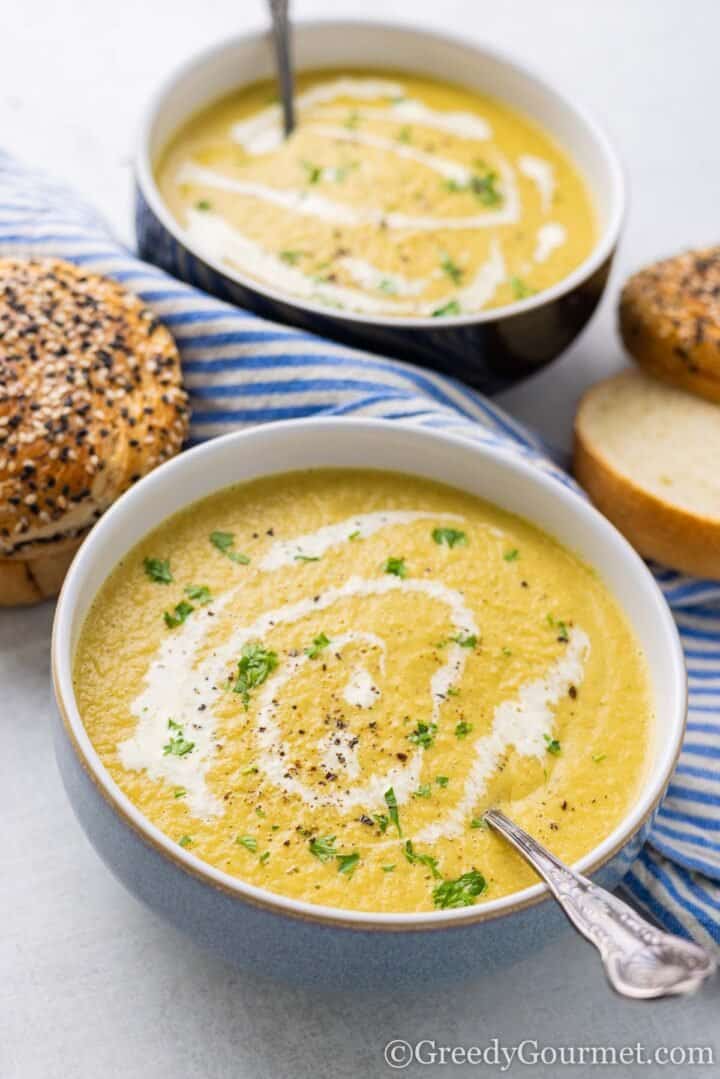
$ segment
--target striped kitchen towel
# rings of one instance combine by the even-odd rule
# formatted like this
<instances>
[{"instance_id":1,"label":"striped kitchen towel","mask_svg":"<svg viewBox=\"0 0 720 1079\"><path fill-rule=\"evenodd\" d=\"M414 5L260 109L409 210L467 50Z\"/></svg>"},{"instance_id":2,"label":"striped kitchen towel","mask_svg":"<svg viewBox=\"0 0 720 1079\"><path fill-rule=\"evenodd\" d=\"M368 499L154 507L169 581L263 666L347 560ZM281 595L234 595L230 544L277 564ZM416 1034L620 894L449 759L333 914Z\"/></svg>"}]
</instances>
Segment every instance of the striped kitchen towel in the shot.
<instances>
[{"instance_id":1,"label":"striped kitchen towel","mask_svg":"<svg viewBox=\"0 0 720 1079\"><path fill-rule=\"evenodd\" d=\"M446 377L326 341L313 335L263 320L185 285L133 256L112 238L102 220L72 192L0 153L0 256L56 255L121 281L144 299L173 332L179 347L192 405L191 439L197 442L249 424L316 415L381 417L449 431L485 443L497 444L530 459L568 485L573 481L550 459L540 439L482 396ZM648 843L623 880L624 891L668 929L688 934L701 942L720 947L720 583L689 579L669 570L652 567L657 580L673 610L685 648L690 682L690 719L682 755Z\"/></svg>"}]
</instances>

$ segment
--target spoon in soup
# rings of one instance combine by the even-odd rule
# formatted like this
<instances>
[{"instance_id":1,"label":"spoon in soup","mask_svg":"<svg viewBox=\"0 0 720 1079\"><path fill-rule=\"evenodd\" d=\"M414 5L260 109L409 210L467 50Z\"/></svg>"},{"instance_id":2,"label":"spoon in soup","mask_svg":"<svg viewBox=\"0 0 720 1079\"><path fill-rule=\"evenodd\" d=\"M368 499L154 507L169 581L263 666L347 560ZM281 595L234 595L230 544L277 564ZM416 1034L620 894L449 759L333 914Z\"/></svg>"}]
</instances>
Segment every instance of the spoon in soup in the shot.
<instances>
[{"instance_id":1,"label":"spoon in soup","mask_svg":"<svg viewBox=\"0 0 720 1079\"><path fill-rule=\"evenodd\" d=\"M294 83L290 41L290 26L288 8L289 0L268 0L272 22L273 41L283 114L283 121L284 133L286 138L291 134L295 126L294 93Z\"/></svg>"},{"instance_id":2,"label":"spoon in soup","mask_svg":"<svg viewBox=\"0 0 720 1079\"><path fill-rule=\"evenodd\" d=\"M542 878L572 924L599 952L610 984L620 995L635 999L647 999L692 992L717 969L717 962L704 948L683 938L658 929L621 900L568 867L501 811L494 809L483 814L485 822L508 841Z\"/></svg>"}]
</instances>

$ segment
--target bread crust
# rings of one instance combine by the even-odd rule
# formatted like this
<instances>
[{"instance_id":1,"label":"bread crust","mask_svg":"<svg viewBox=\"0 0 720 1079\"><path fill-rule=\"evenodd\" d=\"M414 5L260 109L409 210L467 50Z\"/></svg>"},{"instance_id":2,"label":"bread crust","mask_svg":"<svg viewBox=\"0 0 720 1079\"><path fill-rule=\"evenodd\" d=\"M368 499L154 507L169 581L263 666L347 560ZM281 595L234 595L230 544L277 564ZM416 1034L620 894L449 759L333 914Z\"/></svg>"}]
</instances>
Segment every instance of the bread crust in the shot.
<instances>
[{"instance_id":1,"label":"bread crust","mask_svg":"<svg viewBox=\"0 0 720 1079\"><path fill-rule=\"evenodd\" d=\"M708 578L720 578L720 522L688 511L664 501L619 472L609 461L583 427L583 406L593 392L593 387L582 397L575 420L574 435L573 473L596 506L618 529L641 555L687 574Z\"/></svg>"},{"instance_id":2,"label":"bread crust","mask_svg":"<svg viewBox=\"0 0 720 1079\"><path fill-rule=\"evenodd\" d=\"M73 553L98 517L127 487L180 450L188 425L187 397L182 387L179 357L172 337L143 302L118 284L58 259L0 259L0 606L34 602L56 594Z\"/></svg>"},{"instance_id":3,"label":"bread crust","mask_svg":"<svg viewBox=\"0 0 720 1079\"><path fill-rule=\"evenodd\" d=\"M619 308L619 327L626 349L641 367L665 381L715 402L720 402L720 246L690 252L658 262L631 276L622 291Z\"/></svg>"}]
</instances>

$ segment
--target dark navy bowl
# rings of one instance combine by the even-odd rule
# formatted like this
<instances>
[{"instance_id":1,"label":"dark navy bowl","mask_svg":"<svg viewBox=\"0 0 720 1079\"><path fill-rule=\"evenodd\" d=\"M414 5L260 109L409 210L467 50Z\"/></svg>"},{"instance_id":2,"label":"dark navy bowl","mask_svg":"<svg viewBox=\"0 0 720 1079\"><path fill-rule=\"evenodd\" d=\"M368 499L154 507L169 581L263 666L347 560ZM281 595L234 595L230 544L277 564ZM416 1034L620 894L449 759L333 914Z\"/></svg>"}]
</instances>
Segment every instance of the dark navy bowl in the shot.
<instances>
[{"instance_id":1,"label":"dark navy bowl","mask_svg":"<svg viewBox=\"0 0 720 1079\"><path fill-rule=\"evenodd\" d=\"M598 238L592 253L576 270L550 289L513 304L468 315L428 318L372 317L333 309L276 291L202 254L192 247L163 201L154 180L153 167L168 140L191 115L236 88L273 75L273 56L269 35L247 34L206 51L172 74L151 104L142 129L136 164L136 229L140 255L177 277L262 316L365 349L398 357L454 376L486 392L498 391L538 371L559 355L585 326L603 294L622 224L625 198L622 172L613 149L593 121L540 78L491 48L392 23L339 21L300 22L295 31L294 46L297 68L359 67L403 70L457 82L506 102L539 123L566 150L584 176L594 198L598 220Z\"/></svg>"},{"instance_id":2,"label":"dark navy bowl","mask_svg":"<svg viewBox=\"0 0 720 1079\"><path fill-rule=\"evenodd\" d=\"M541 884L467 908L416 913L370 913L319 906L256 887L202 861L152 824L119 788L101 761L84 728L73 689L73 658L81 626L99 588L120 559L165 518L223 487L292 468L355 467L390 469L448 483L524 516L572 548L599 573L619 601L648 660L656 729L643 779L629 809L611 834L575 866L609 888L619 882L644 842L675 765L685 726L686 684L683 655L673 618L649 570L620 534L578 493L503 449L391 421L344 419L302 420L262 425L206 442L158 468L123 495L95 526L70 567L58 604L53 632L52 670L59 713L55 728L56 753L67 792L82 827L103 860L133 894L197 941L244 968L265 975L304 984L365 989L489 977L495 968L540 948L564 925L564 917Z\"/></svg>"}]
</instances>

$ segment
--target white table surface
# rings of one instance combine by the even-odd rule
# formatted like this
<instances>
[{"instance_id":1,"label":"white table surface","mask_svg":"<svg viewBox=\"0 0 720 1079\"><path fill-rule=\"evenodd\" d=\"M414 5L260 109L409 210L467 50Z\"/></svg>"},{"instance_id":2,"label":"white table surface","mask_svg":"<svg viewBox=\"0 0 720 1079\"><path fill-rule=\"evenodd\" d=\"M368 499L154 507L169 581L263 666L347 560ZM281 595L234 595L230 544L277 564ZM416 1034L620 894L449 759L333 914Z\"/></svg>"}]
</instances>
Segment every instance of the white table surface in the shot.
<instances>
[{"instance_id":1,"label":"white table surface","mask_svg":"<svg viewBox=\"0 0 720 1079\"><path fill-rule=\"evenodd\" d=\"M53 704L47 668L52 606L0 613L0 851L0 1079L202 1079L367 1078L391 1073L382 1062L382 1047L392 1037L465 1045L536 1038L545 1045L712 1045L720 1063L717 986L692 1000L629 1005L610 995L589 949L569 932L553 947L502 973L469 987L435 990L432 985L397 985L370 999L309 993L253 980L203 953L128 897L92 852L68 807L54 763L50 734ZM623 363L613 324L617 284L628 271L656 256L687 246L716 242L720 167L717 110L717 79L720 6L712 0L604 0L514 0L509 4L462 0L295 0L298 15L333 14L396 17L491 40L532 63L593 111L613 136L626 163L632 193L630 214L610 293L589 330L552 370L504 396L506 406L557 442L567 441L575 401L584 386ZM24 0L5 9L0 37L0 145L75 184L97 203L122 238L131 236L131 158L135 133L144 101L167 69L195 49L264 20L262 0L127 0L119 5L86 0ZM609 1074L689 1077L720 1074L719 1063L712 1067L606 1069ZM588 1075L589 1068L512 1067L506 1075ZM405 1075L447 1075L453 1065L412 1066Z\"/></svg>"}]
</instances>

